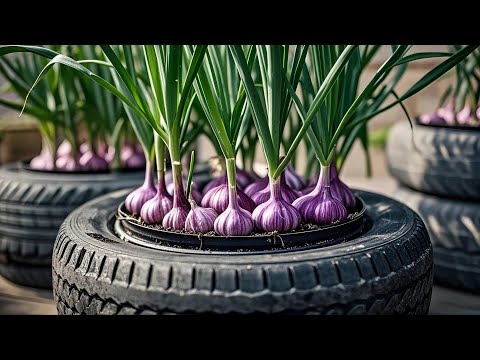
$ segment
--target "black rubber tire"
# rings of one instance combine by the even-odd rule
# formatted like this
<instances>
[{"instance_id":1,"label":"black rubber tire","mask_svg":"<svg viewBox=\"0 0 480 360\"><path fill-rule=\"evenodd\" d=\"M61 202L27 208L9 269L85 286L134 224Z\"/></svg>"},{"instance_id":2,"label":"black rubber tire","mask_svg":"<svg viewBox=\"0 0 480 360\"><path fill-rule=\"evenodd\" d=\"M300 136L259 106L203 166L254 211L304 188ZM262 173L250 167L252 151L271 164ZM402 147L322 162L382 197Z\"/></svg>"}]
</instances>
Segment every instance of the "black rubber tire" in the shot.
<instances>
[{"instance_id":1,"label":"black rubber tire","mask_svg":"<svg viewBox=\"0 0 480 360\"><path fill-rule=\"evenodd\" d=\"M448 199L420 193L401 186L393 195L397 199L405 203L420 214L426 225L434 248L435 276L435 281L443 285L473 292L480 293L480 203Z\"/></svg>"},{"instance_id":2,"label":"black rubber tire","mask_svg":"<svg viewBox=\"0 0 480 360\"><path fill-rule=\"evenodd\" d=\"M23 285L40 288L51 288L51 256L55 239L61 224L70 212L87 201L101 195L118 189L129 188L140 185L143 181L144 171L102 174L66 174L31 171L24 168L20 162L0 167L0 274L11 281Z\"/></svg>"},{"instance_id":3,"label":"black rubber tire","mask_svg":"<svg viewBox=\"0 0 480 360\"><path fill-rule=\"evenodd\" d=\"M405 121L394 125L390 131L386 148L387 162L390 173L400 182L410 188L429 194L445 197L469 200L480 200L480 131L469 129L452 129L440 127L427 126L414 124L413 138L414 144L412 142L412 132L409 123Z\"/></svg>"},{"instance_id":4,"label":"black rubber tire","mask_svg":"<svg viewBox=\"0 0 480 360\"><path fill-rule=\"evenodd\" d=\"M358 238L345 243L325 248L285 250L260 254L232 253L226 254L210 254L200 251L193 253L155 250L124 242L113 233L114 212L126 195L126 191L117 191L89 202L70 214L61 227L54 247L53 262L54 296L59 314L154 314L177 313L293 313L318 314L427 314L431 297L433 277L433 254L427 231L419 216L406 206L392 199L376 194L360 191L356 192L366 202L371 228Z\"/></svg>"}]
</instances>

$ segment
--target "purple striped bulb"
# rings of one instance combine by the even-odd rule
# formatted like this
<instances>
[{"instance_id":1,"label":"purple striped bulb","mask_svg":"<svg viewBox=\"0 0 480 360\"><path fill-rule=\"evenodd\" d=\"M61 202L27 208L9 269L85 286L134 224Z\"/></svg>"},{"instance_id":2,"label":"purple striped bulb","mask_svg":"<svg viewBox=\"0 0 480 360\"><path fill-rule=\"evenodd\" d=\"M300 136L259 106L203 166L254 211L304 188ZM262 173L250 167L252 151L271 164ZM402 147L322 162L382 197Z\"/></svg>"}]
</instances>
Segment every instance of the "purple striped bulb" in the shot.
<instances>
[{"instance_id":1,"label":"purple striped bulb","mask_svg":"<svg viewBox=\"0 0 480 360\"><path fill-rule=\"evenodd\" d=\"M298 227L301 221L301 216L298 210L285 200L283 193L283 188L281 183L283 175L283 173L278 182L271 185L271 196L269 200L259 205L254 211L252 215L255 226L259 229L268 232L278 231L279 232L285 232L290 231Z\"/></svg>"},{"instance_id":2,"label":"purple striped bulb","mask_svg":"<svg viewBox=\"0 0 480 360\"><path fill-rule=\"evenodd\" d=\"M283 183L286 184L292 189L295 190L300 191L305 188L306 184L306 183L305 179L295 172L291 165L289 163L286 168L284 172L285 172L286 182Z\"/></svg>"},{"instance_id":3,"label":"purple striped bulb","mask_svg":"<svg viewBox=\"0 0 480 360\"><path fill-rule=\"evenodd\" d=\"M243 192L247 186L254 180L248 172L237 167L236 168L236 181L238 188L240 188Z\"/></svg>"},{"instance_id":4,"label":"purple striped bulb","mask_svg":"<svg viewBox=\"0 0 480 360\"><path fill-rule=\"evenodd\" d=\"M473 112L471 106L467 104L462 110L458 112L456 117L458 124L463 125L468 125L470 122L472 118Z\"/></svg>"},{"instance_id":5,"label":"purple striped bulb","mask_svg":"<svg viewBox=\"0 0 480 360\"><path fill-rule=\"evenodd\" d=\"M72 152L72 147L70 143L70 142L65 139L62 142L57 149L56 153L57 157L69 156Z\"/></svg>"},{"instance_id":6,"label":"purple striped bulb","mask_svg":"<svg viewBox=\"0 0 480 360\"><path fill-rule=\"evenodd\" d=\"M348 215L347 210L340 200L338 200L332 196L330 188L330 168L322 166L321 174L314 190L310 193L301 197L294 201L292 205L300 212L302 218L305 222L309 222L320 225L324 225L345 219Z\"/></svg>"},{"instance_id":7,"label":"purple striped bulb","mask_svg":"<svg viewBox=\"0 0 480 360\"><path fill-rule=\"evenodd\" d=\"M245 190L245 194L251 197L256 193L266 188L268 188L269 180L268 176L265 177L260 179L250 184Z\"/></svg>"},{"instance_id":8,"label":"purple striped bulb","mask_svg":"<svg viewBox=\"0 0 480 360\"><path fill-rule=\"evenodd\" d=\"M144 204L141 209L140 215L143 221L148 224L161 224L166 214L172 209L173 205L173 199L171 195L166 191L165 183L163 175L159 175L158 185L157 188L157 192L155 196Z\"/></svg>"},{"instance_id":9,"label":"purple striped bulb","mask_svg":"<svg viewBox=\"0 0 480 360\"><path fill-rule=\"evenodd\" d=\"M455 122L454 99L453 99L444 107L439 108L436 112L440 117L444 119L446 123L450 124L454 124Z\"/></svg>"},{"instance_id":10,"label":"purple striped bulb","mask_svg":"<svg viewBox=\"0 0 480 360\"><path fill-rule=\"evenodd\" d=\"M192 199L188 202L190 202L191 208L187 216L185 223L185 230L193 232L203 234L208 232L214 230L214 224L218 214L214 209L201 207L197 205L196 201Z\"/></svg>"},{"instance_id":11,"label":"purple striped bulb","mask_svg":"<svg viewBox=\"0 0 480 360\"><path fill-rule=\"evenodd\" d=\"M76 171L80 170L80 168L78 162L75 158L70 155L59 157L56 160L56 168L65 171Z\"/></svg>"},{"instance_id":12,"label":"purple striped bulb","mask_svg":"<svg viewBox=\"0 0 480 360\"><path fill-rule=\"evenodd\" d=\"M282 197L287 203L292 204L294 200L296 200L301 194L301 193L291 189L286 182L286 170L281 175L279 182L279 185ZM271 191L269 186L266 186L264 189L253 194L251 198L255 203L256 206L266 202L271 198Z\"/></svg>"},{"instance_id":13,"label":"purple striped bulb","mask_svg":"<svg viewBox=\"0 0 480 360\"><path fill-rule=\"evenodd\" d=\"M128 195L125 201L125 206L127 210L131 213L135 215L139 215L144 204L155 196L157 191L154 184L153 179L153 175L150 164L147 164L144 184L138 188Z\"/></svg>"},{"instance_id":14,"label":"purple striped bulb","mask_svg":"<svg viewBox=\"0 0 480 360\"><path fill-rule=\"evenodd\" d=\"M227 183L227 177L226 175L222 175L211 180L205 185L202 191L203 195L204 195L210 190L216 187Z\"/></svg>"},{"instance_id":15,"label":"purple striped bulb","mask_svg":"<svg viewBox=\"0 0 480 360\"><path fill-rule=\"evenodd\" d=\"M216 233L223 236L243 236L250 235L253 230L254 225L251 213L239 206L239 197L237 194L238 189L228 187L228 197L229 203L227 207L217 218L214 223L214 228Z\"/></svg>"},{"instance_id":16,"label":"purple striped bulb","mask_svg":"<svg viewBox=\"0 0 480 360\"><path fill-rule=\"evenodd\" d=\"M29 166L30 164L31 169L40 170L53 170L54 168L54 163L52 155L48 150L44 149L42 149L39 155L38 155L31 160Z\"/></svg>"},{"instance_id":17,"label":"purple striped bulb","mask_svg":"<svg viewBox=\"0 0 480 360\"><path fill-rule=\"evenodd\" d=\"M83 169L81 170L98 171L104 171L108 170L108 165L107 161L103 158L94 153L92 150L88 150L82 154L79 160L79 166Z\"/></svg>"},{"instance_id":18,"label":"purple striped bulb","mask_svg":"<svg viewBox=\"0 0 480 360\"><path fill-rule=\"evenodd\" d=\"M125 159L123 163L125 167L132 169L140 169L146 166L146 161L145 157L143 153L141 154L136 152L131 155L131 156L126 159Z\"/></svg>"},{"instance_id":19,"label":"purple striped bulb","mask_svg":"<svg viewBox=\"0 0 480 360\"><path fill-rule=\"evenodd\" d=\"M91 147L89 143L85 142L83 143L79 146L79 153L82 154L87 153L85 152L91 151Z\"/></svg>"},{"instance_id":20,"label":"purple striped bulb","mask_svg":"<svg viewBox=\"0 0 480 360\"><path fill-rule=\"evenodd\" d=\"M183 185L181 181L175 185L173 197L173 207L164 217L162 222L162 226L167 229L182 230L185 228L185 222L187 217L190 210L190 206L185 197L184 192Z\"/></svg>"},{"instance_id":21,"label":"purple striped bulb","mask_svg":"<svg viewBox=\"0 0 480 360\"><path fill-rule=\"evenodd\" d=\"M229 190L230 188L228 184L223 184L212 189L207 192L203 197L201 204L203 207L212 208L219 214L223 213L229 205ZM240 207L251 213L255 208L255 202L242 191L237 187L237 191L236 193L238 204Z\"/></svg>"},{"instance_id":22,"label":"purple striped bulb","mask_svg":"<svg viewBox=\"0 0 480 360\"><path fill-rule=\"evenodd\" d=\"M356 199L351 189L344 183L340 180L336 166L333 162L330 167L330 190L333 197L341 201L344 206L348 209L350 209L354 207L356 203Z\"/></svg>"},{"instance_id":23,"label":"purple striped bulb","mask_svg":"<svg viewBox=\"0 0 480 360\"><path fill-rule=\"evenodd\" d=\"M426 114L420 116L420 122L426 125L446 125L447 123L445 119L437 113L435 112L436 113Z\"/></svg>"}]
</instances>

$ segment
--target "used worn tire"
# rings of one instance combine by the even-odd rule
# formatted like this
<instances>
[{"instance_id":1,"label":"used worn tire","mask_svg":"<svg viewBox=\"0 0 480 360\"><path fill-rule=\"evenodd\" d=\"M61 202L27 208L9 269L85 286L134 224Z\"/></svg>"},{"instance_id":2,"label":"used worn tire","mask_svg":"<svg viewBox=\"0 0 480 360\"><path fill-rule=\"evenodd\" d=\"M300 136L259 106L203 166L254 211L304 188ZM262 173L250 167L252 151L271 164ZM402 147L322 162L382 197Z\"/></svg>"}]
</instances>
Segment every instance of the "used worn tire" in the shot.
<instances>
[{"instance_id":1,"label":"used worn tire","mask_svg":"<svg viewBox=\"0 0 480 360\"><path fill-rule=\"evenodd\" d=\"M0 274L11 281L22 285L41 288L51 288L52 284L51 269L51 256L55 239L62 222L70 212L87 201L103 194L119 189L141 185L144 175L143 171L134 172L99 174L66 174L31 171L24 168L21 163L4 165L0 169Z\"/></svg>"},{"instance_id":2,"label":"used worn tire","mask_svg":"<svg viewBox=\"0 0 480 360\"><path fill-rule=\"evenodd\" d=\"M466 129L437 127L414 124L413 137L414 145L412 141L412 131L407 121L395 124L392 128L388 138L386 150L388 167L392 175L400 182L410 188L429 194L445 197L469 200L480 200L480 131L473 129Z\"/></svg>"},{"instance_id":3,"label":"used worn tire","mask_svg":"<svg viewBox=\"0 0 480 360\"><path fill-rule=\"evenodd\" d=\"M431 297L433 274L432 247L425 227L419 216L406 206L392 199L373 193L357 191L367 205L367 216L370 226L364 234L348 242L324 248L294 249L256 254L241 253L213 254L199 250L188 253L177 248L173 251L155 250L139 246L123 241L113 233L114 214L118 204L125 198L127 191L117 191L89 202L70 214L61 226L54 248L53 263L54 296L59 314L154 314L177 313L291 313L318 314L427 314Z\"/></svg>"},{"instance_id":4,"label":"used worn tire","mask_svg":"<svg viewBox=\"0 0 480 360\"><path fill-rule=\"evenodd\" d=\"M420 214L426 225L434 248L435 276L435 281L441 284L460 289L480 293L480 203L455 200L428 195L402 187L392 195L397 199L405 203Z\"/></svg>"}]
</instances>

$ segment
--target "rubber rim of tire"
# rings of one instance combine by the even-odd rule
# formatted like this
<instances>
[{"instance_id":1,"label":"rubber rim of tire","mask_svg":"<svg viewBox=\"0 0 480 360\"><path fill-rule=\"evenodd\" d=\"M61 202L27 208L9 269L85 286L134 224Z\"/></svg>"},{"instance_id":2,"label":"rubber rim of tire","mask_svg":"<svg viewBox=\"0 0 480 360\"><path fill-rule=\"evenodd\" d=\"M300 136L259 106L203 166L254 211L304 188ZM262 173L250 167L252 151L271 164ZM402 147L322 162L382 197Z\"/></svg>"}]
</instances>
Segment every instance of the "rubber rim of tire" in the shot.
<instances>
[{"instance_id":1,"label":"rubber rim of tire","mask_svg":"<svg viewBox=\"0 0 480 360\"><path fill-rule=\"evenodd\" d=\"M226 256L204 254L196 255L149 249L123 242L107 227L108 221L126 195L126 191L118 191L88 202L70 215L61 226L53 252L54 296L59 314L143 314L166 313L325 313L428 313L433 277L432 248L424 225L419 216L404 205L392 199L376 194L358 191L376 220L372 228L383 229L383 236L370 232L348 242L327 248L261 255L238 254Z\"/></svg>"},{"instance_id":2,"label":"rubber rim of tire","mask_svg":"<svg viewBox=\"0 0 480 360\"><path fill-rule=\"evenodd\" d=\"M401 122L395 124L390 131L386 148L387 163L390 173L401 183L409 188L429 194L445 197L469 200L480 199L480 131L476 131L469 128L458 128L438 127L414 124L413 136L415 147L412 143L412 130L407 122Z\"/></svg>"}]
</instances>

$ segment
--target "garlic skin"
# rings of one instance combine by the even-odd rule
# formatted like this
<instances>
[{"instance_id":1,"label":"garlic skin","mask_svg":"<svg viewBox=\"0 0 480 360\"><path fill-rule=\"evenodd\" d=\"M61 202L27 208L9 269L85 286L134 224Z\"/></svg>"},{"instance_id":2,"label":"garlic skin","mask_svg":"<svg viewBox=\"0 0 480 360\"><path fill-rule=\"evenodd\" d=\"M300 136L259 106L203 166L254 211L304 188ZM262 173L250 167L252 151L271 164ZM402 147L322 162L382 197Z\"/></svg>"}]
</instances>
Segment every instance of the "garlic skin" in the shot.
<instances>
[{"instance_id":1,"label":"garlic skin","mask_svg":"<svg viewBox=\"0 0 480 360\"><path fill-rule=\"evenodd\" d=\"M125 201L125 206L128 211L134 215L139 215L144 204L155 196L157 191L154 185L153 178L152 168L151 164L147 163L146 170L145 180L143 185L138 188L128 195Z\"/></svg>"},{"instance_id":2,"label":"garlic skin","mask_svg":"<svg viewBox=\"0 0 480 360\"><path fill-rule=\"evenodd\" d=\"M302 194L294 190L289 187L286 182L286 170L281 175L278 183L279 183L278 187L282 197L288 204L292 204L294 200L295 200ZM255 193L251 197L255 204L257 206L268 201L271 197L271 191L270 186L268 186L262 190Z\"/></svg>"},{"instance_id":3,"label":"garlic skin","mask_svg":"<svg viewBox=\"0 0 480 360\"><path fill-rule=\"evenodd\" d=\"M57 157L61 157L70 155L72 152L72 147L70 143L70 142L65 139L62 142L58 147L56 153Z\"/></svg>"},{"instance_id":4,"label":"garlic skin","mask_svg":"<svg viewBox=\"0 0 480 360\"><path fill-rule=\"evenodd\" d=\"M348 209L354 208L356 204L356 200L355 196L350 188L340 180L336 166L333 162L330 168L330 187L331 195L338 200L340 200L344 206Z\"/></svg>"},{"instance_id":5,"label":"garlic skin","mask_svg":"<svg viewBox=\"0 0 480 360\"><path fill-rule=\"evenodd\" d=\"M44 149L42 149L39 155L38 155L31 160L29 164L30 168L36 170L52 170L55 168L54 163L52 156L48 150Z\"/></svg>"},{"instance_id":6,"label":"garlic skin","mask_svg":"<svg viewBox=\"0 0 480 360\"><path fill-rule=\"evenodd\" d=\"M108 164L106 160L96 154L92 150L88 150L82 154L78 162L79 166L82 170L91 171L108 171Z\"/></svg>"},{"instance_id":7,"label":"garlic skin","mask_svg":"<svg viewBox=\"0 0 480 360\"><path fill-rule=\"evenodd\" d=\"M222 175L222 176L214 178L205 185L202 191L203 196L204 195L210 190L216 187L227 183L227 177L226 175Z\"/></svg>"},{"instance_id":8,"label":"garlic skin","mask_svg":"<svg viewBox=\"0 0 480 360\"><path fill-rule=\"evenodd\" d=\"M249 211L245 210L239 206L239 197L237 194L238 189L232 188L227 185L228 189L229 203L227 207L217 218L214 223L214 228L216 233L223 236L244 236L249 235L253 232L254 225L251 213Z\"/></svg>"},{"instance_id":9,"label":"garlic skin","mask_svg":"<svg viewBox=\"0 0 480 360\"><path fill-rule=\"evenodd\" d=\"M76 159L70 155L59 157L58 157L55 162L56 168L65 171L74 171L81 170L78 163Z\"/></svg>"},{"instance_id":10,"label":"garlic skin","mask_svg":"<svg viewBox=\"0 0 480 360\"><path fill-rule=\"evenodd\" d=\"M171 195L166 191L164 175L163 171L159 171L158 177L158 181L157 192L155 196L144 204L141 209L140 215L143 221L148 224L161 224L166 214L172 209L173 205L173 199Z\"/></svg>"},{"instance_id":11,"label":"garlic skin","mask_svg":"<svg viewBox=\"0 0 480 360\"><path fill-rule=\"evenodd\" d=\"M470 123L473 113L472 109L470 105L466 104L464 108L460 111L457 114L456 119L459 125L467 125Z\"/></svg>"},{"instance_id":12,"label":"garlic skin","mask_svg":"<svg viewBox=\"0 0 480 360\"><path fill-rule=\"evenodd\" d=\"M226 210L230 203L229 198L230 188L228 184L223 184L208 191L203 197L201 203L202 207L213 208L217 213L221 214ZM236 195L239 207L240 207L251 213L255 208L255 204L253 200L244 193L244 192L237 188L236 191Z\"/></svg>"},{"instance_id":13,"label":"garlic skin","mask_svg":"<svg viewBox=\"0 0 480 360\"><path fill-rule=\"evenodd\" d=\"M163 219L162 224L163 227L168 229L169 228L176 230L183 230L185 227L185 222L187 217L190 210L190 206L186 199L184 194L184 190L181 176L180 165L176 165L179 167L177 169L173 168L177 175L174 174L174 178L178 179L175 184L173 195L173 205L171 210L167 213Z\"/></svg>"},{"instance_id":14,"label":"garlic skin","mask_svg":"<svg viewBox=\"0 0 480 360\"><path fill-rule=\"evenodd\" d=\"M298 210L287 201L285 199L283 195L281 182L283 177L283 173L279 180L275 183L271 184L270 189L269 188L271 195L269 200L259 205L254 211L252 215L255 226L259 229L266 232L274 232L272 231L285 232L290 231L298 227L301 221L301 216Z\"/></svg>"},{"instance_id":15,"label":"garlic skin","mask_svg":"<svg viewBox=\"0 0 480 360\"><path fill-rule=\"evenodd\" d=\"M172 210L167 213L163 219L162 226L167 229L181 230L184 229L189 210L187 207L181 206L173 206Z\"/></svg>"},{"instance_id":16,"label":"garlic skin","mask_svg":"<svg viewBox=\"0 0 480 360\"><path fill-rule=\"evenodd\" d=\"M214 209L210 208L199 207L195 201L192 199L189 201L191 208L185 221L185 230L201 234L204 234L210 231L214 230L214 223L218 216L218 214Z\"/></svg>"},{"instance_id":17,"label":"garlic skin","mask_svg":"<svg viewBox=\"0 0 480 360\"><path fill-rule=\"evenodd\" d=\"M292 205L299 211L303 221L313 223L319 225L326 225L338 221L344 220L348 214L347 210L340 200L338 200L332 196L330 186L330 166L321 166L321 173L315 189L310 193L301 197L294 201Z\"/></svg>"},{"instance_id":18,"label":"garlic skin","mask_svg":"<svg viewBox=\"0 0 480 360\"><path fill-rule=\"evenodd\" d=\"M256 193L259 191L263 190L266 188L268 188L269 180L268 176L265 177L260 179L252 183L246 187L244 192L247 196L251 197Z\"/></svg>"},{"instance_id":19,"label":"garlic skin","mask_svg":"<svg viewBox=\"0 0 480 360\"><path fill-rule=\"evenodd\" d=\"M286 180L285 182L282 182L287 185L293 190L300 191L305 188L306 184L306 181L301 176L297 174L291 165L289 164L284 171Z\"/></svg>"}]
</instances>

